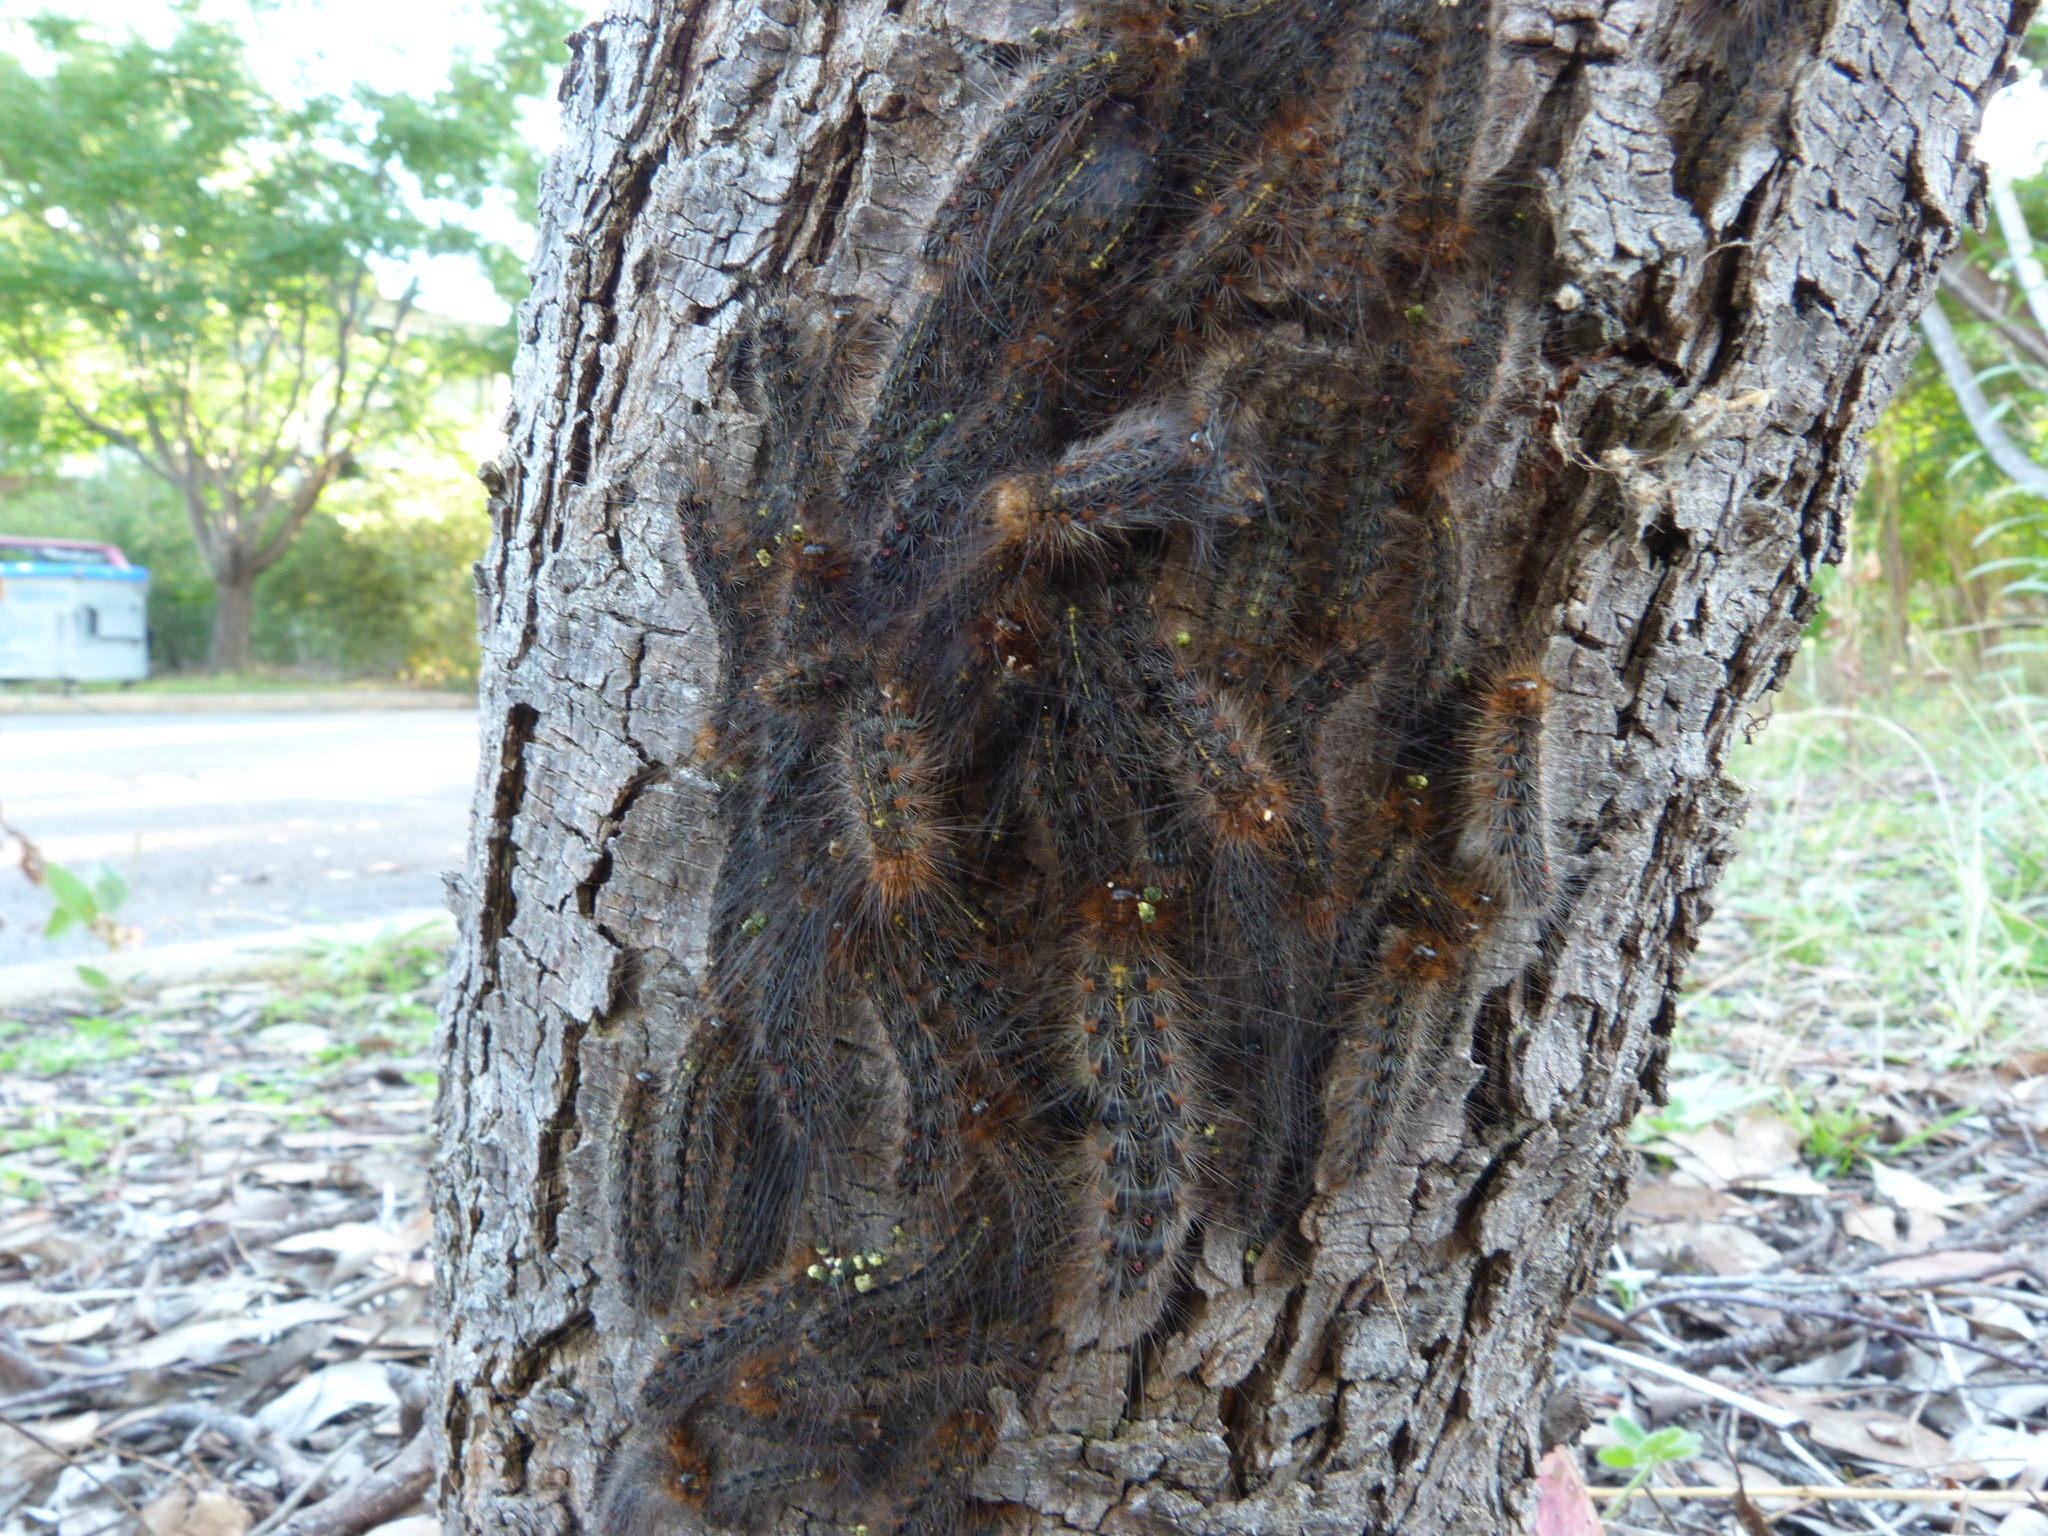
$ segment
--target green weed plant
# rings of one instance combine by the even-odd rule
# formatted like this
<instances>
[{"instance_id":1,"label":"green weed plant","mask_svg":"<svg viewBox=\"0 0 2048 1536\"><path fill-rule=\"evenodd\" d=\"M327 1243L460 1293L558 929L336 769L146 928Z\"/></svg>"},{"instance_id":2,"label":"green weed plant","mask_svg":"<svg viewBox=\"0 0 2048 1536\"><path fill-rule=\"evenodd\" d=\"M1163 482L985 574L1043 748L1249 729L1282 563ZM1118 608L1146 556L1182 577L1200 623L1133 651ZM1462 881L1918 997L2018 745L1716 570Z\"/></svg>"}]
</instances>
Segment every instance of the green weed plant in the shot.
<instances>
[{"instance_id":1,"label":"green weed plant","mask_svg":"<svg viewBox=\"0 0 2048 1536\"><path fill-rule=\"evenodd\" d=\"M1698 1456L1704 1444L1697 1434L1676 1426L1667 1426L1654 1432L1645 1430L1625 1414L1615 1414L1605 1425L1615 1438L1615 1443L1601 1448L1597 1455L1603 1466L1633 1473L1610 1510L1646 1484L1661 1466Z\"/></svg>"},{"instance_id":2,"label":"green weed plant","mask_svg":"<svg viewBox=\"0 0 2048 1536\"><path fill-rule=\"evenodd\" d=\"M129 882L104 863L97 865L88 879L52 862L43 867L43 885L52 898L53 907L44 929L44 938L58 938L75 926L84 929L105 944L110 951L121 949L130 935L118 924L118 913L130 895Z\"/></svg>"}]
</instances>

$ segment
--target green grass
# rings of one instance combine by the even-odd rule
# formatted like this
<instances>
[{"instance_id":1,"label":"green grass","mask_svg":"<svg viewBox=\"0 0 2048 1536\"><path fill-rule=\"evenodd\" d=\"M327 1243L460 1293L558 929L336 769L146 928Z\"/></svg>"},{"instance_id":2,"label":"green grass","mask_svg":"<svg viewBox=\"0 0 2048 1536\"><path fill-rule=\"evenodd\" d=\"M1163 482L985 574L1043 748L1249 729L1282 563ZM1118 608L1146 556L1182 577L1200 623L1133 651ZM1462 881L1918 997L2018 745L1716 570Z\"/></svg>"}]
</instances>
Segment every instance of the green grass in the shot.
<instances>
[{"instance_id":1,"label":"green grass","mask_svg":"<svg viewBox=\"0 0 2048 1536\"><path fill-rule=\"evenodd\" d=\"M2048 711L2038 699L1959 685L1944 692L1846 708L1784 704L1758 739L1734 753L1728 771L1749 788L1753 801L1740 849L1717 898L1718 931L1694 970L1684 1016L1700 1026L1742 1015L1792 1020L1824 1014L1868 1031L1873 1055L1885 1053L1887 1031L1915 1055L1980 1056L2043 1038L2042 988L2048 983Z\"/></svg>"},{"instance_id":2,"label":"green grass","mask_svg":"<svg viewBox=\"0 0 2048 1536\"><path fill-rule=\"evenodd\" d=\"M132 1022L120 1018L81 1016L71 1018L69 1033L55 1034L33 1031L18 1021L0 1021L0 1073L35 1078L55 1078L132 1055L143 1048L135 1036Z\"/></svg>"},{"instance_id":3,"label":"green grass","mask_svg":"<svg viewBox=\"0 0 2048 1536\"><path fill-rule=\"evenodd\" d=\"M365 1056L396 1058L405 1081L430 1099L438 1074L405 1061L428 1052L436 1018L426 999L442 974L447 944L446 925L437 923L352 944L321 944L308 949L254 1022L230 1025L239 1031L284 1022L315 1022L332 1033L337 1045L311 1059L289 1057L220 1072L203 1100L196 1095L200 1077L188 1073L137 1080L123 1059L169 1047L188 1048L191 1037L176 1014L158 1018L145 1006L130 1007L112 989L100 998L99 1010L52 1021L0 1020L0 1072L22 1079L77 1078L66 1094L101 1106L93 1113L26 1105L10 1112L0 1132L0 1202L41 1201L60 1182L82 1197L95 1196L110 1177L109 1156L124 1145L136 1120L167 1104L264 1105L292 1111L274 1119L277 1131L318 1130L338 1089L334 1070Z\"/></svg>"},{"instance_id":4,"label":"green grass","mask_svg":"<svg viewBox=\"0 0 2048 1536\"><path fill-rule=\"evenodd\" d=\"M310 947L293 972L283 979L284 992L264 1008L261 1023L313 1021L337 1033L337 1045L318 1054L314 1065L326 1067L366 1054L418 1055L428 1050L435 1022L434 1009L418 995L441 975L449 937L446 925L437 921L402 932L391 928L370 939L353 943L318 942Z\"/></svg>"}]
</instances>

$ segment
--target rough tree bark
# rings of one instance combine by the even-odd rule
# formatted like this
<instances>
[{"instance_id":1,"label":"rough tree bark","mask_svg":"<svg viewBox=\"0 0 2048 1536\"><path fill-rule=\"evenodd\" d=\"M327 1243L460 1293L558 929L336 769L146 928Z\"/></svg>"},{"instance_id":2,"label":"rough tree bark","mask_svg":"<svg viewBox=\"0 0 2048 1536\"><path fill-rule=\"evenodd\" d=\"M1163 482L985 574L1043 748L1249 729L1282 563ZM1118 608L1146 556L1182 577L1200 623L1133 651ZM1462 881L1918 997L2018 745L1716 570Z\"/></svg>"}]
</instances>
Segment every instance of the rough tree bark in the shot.
<instances>
[{"instance_id":1,"label":"rough tree bark","mask_svg":"<svg viewBox=\"0 0 2048 1536\"><path fill-rule=\"evenodd\" d=\"M1687 66L1686 37L1760 27L1782 9L1687 0L1498 0L1490 19L1508 134L1542 147L1538 193L1553 237L1545 351L1466 543L1476 554L1465 624L1539 658L1556 697L1550 749L1568 892L1540 946L1499 957L1501 980L1431 1077L1421 1115L1386 1168L1311 1205L1304 1263L1247 1280L1234 1254L1198 1255L1184 1313L1143 1355L1092 1345L1050 1360L1035 1392L996 1403L998 1445L974 1488L1019 1530L1499 1533L1527 1522L1541 1382L1569 1301L1594 1274L1632 1170L1621 1128L1659 1081L1673 995L1742 807L1719 765L1792 658L1818 567L1835 558L1867 431L1903 373L1942 259L1980 199L1966 145L2029 7L2025 1L1835 0L1779 78L1762 68L1729 114L1727 77ZM808 266L810 289L903 322L915 294L918 244L958 168L1016 90L1016 60L1062 20L1049 0L629 0L574 41L562 150L545 184L534 295L525 308L508 452L487 471L497 535L482 567L484 764L468 872L451 882L463 929L448 999L438 1218L445 1302L443 1507L450 1531L587 1532L606 1453L625 1430L663 1323L624 1304L604 1210L613 1113L636 1073L673 1064L703 963L722 829L692 751L718 676L717 640L677 531L701 459L742 485L759 425L728 365L752 286ZM1721 115L1711 154L1697 124Z\"/></svg>"},{"instance_id":2,"label":"rough tree bark","mask_svg":"<svg viewBox=\"0 0 2048 1536\"><path fill-rule=\"evenodd\" d=\"M209 667L216 672L237 673L249 671L254 665L253 640L254 592L255 576L241 571L217 572L215 579L215 612L208 661Z\"/></svg>"}]
</instances>

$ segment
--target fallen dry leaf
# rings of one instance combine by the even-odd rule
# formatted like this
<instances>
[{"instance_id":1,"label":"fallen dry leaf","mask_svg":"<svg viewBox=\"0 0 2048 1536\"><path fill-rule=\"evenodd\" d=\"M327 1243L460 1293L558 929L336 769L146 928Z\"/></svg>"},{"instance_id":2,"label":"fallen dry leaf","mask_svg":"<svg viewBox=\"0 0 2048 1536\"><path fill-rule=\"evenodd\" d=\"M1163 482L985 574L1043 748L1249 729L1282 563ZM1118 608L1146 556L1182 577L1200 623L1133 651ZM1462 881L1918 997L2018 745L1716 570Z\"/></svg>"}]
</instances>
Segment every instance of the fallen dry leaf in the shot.
<instances>
[{"instance_id":1,"label":"fallen dry leaf","mask_svg":"<svg viewBox=\"0 0 2048 1536\"><path fill-rule=\"evenodd\" d=\"M142 1522L149 1536L241 1536L251 1528L253 1520L249 1510L231 1494L219 1488L192 1488L180 1483L141 1509Z\"/></svg>"},{"instance_id":2,"label":"fallen dry leaf","mask_svg":"<svg viewBox=\"0 0 2048 1536\"><path fill-rule=\"evenodd\" d=\"M30 1485L65 1463L62 1452L88 1445L99 1431L101 1414L88 1412L65 1418L36 1421L27 1426L29 1434L0 1422L0 1497L24 1493Z\"/></svg>"},{"instance_id":3,"label":"fallen dry leaf","mask_svg":"<svg viewBox=\"0 0 2048 1536\"><path fill-rule=\"evenodd\" d=\"M57 1322L20 1331L18 1337L26 1342L53 1344L76 1344L92 1339L113 1323L120 1308L119 1303L91 1309Z\"/></svg>"},{"instance_id":4,"label":"fallen dry leaf","mask_svg":"<svg viewBox=\"0 0 2048 1536\"><path fill-rule=\"evenodd\" d=\"M1640 1237L1653 1251L1673 1256L1689 1253L1716 1275L1739 1275L1753 1272L1777 1261L1780 1253L1759 1235L1732 1223L1704 1221L1678 1221L1641 1229Z\"/></svg>"},{"instance_id":5,"label":"fallen dry leaf","mask_svg":"<svg viewBox=\"0 0 2048 1536\"><path fill-rule=\"evenodd\" d=\"M308 1055L315 1055L333 1048L335 1042L332 1032L314 1025L288 1022L270 1026L256 1033L255 1039L267 1049L281 1052Z\"/></svg>"},{"instance_id":6,"label":"fallen dry leaf","mask_svg":"<svg viewBox=\"0 0 2048 1536\"><path fill-rule=\"evenodd\" d=\"M1952 1250L1945 1252L1888 1261L1873 1267L1869 1272L1874 1277L1904 1280L1923 1280L1937 1283L1962 1276L1982 1276L1981 1284L2000 1284L2019 1277L2020 1270L1985 1274L2008 1256L2000 1253L1980 1250Z\"/></svg>"},{"instance_id":7,"label":"fallen dry leaf","mask_svg":"<svg viewBox=\"0 0 2048 1536\"><path fill-rule=\"evenodd\" d=\"M0 1229L0 1254L38 1259L46 1264L59 1267L69 1266L87 1256L87 1246L76 1237L64 1232L56 1218L46 1211L28 1212ZM58 1167L39 1170L39 1176L45 1184L57 1182Z\"/></svg>"},{"instance_id":8,"label":"fallen dry leaf","mask_svg":"<svg viewBox=\"0 0 2048 1536\"><path fill-rule=\"evenodd\" d=\"M1977 1333L1988 1338L2018 1341L2030 1341L2037 1337L2037 1330L2027 1312L2011 1301L1980 1296L1969 1299L1968 1306L1973 1327Z\"/></svg>"},{"instance_id":9,"label":"fallen dry leaf","mask_svg":"<svg viewBox=\"0 0 2048 1536\"><path fill-rule=\"evenodd\" d=\"M1925 1425L1891 1413L1875 1410L1851 1410L1820 1406L1812 1396L1758 1388L1755 1395L1768 1402L1795 1409L1806 1417L1809 1436L1823 1447L1868 1461L1935 1473L1964 1483L1985 1477L1985 1469L1961 1454L1946 1438Z\"/></svg>"},{"instance_id":10,"label":"fallen dry leaf","mask_svg":"<svg viewBox=\"0 0 2048 1536\"><path fill-rule=\"evenodd\" d=\"M1907 1246L1900 1237L1897 1214L1888 1207L1856 1201L1845 1210L1842 1217L1843 1229L1847 1235L1864 1240L1889 1251L1897 1251Z\"/></svg>"},{"instance_id":11,"label":"fallen dry leaf","mask_svg":"<svg viewBox=\"0 0 2048 1536\"><path fill-rule=\"evenodd\" d=\"M16 1213L0 1223L0 1252L15 1252L12 1244L27 1235L34 1234L54 1223L55 1213L44 1207L32 1207Z\"/></svg>"},{"instance_id":12,"label":"fallen dry leaf","mask_svg":"<svg viewBox=\"0 0 2048 1536\"><path fill-rule=\"evenodd\" d=\"M389 1274L409 1285L430 1292L434 1284L434 1267L431 1258L405 1258L385 1255L372 1260L372 1267Z\"/></svg>"},{"instance_id":13,"label":"fallen dry leaf","mask_svg":"<svg viewBox=\"0 0 2048 1536\"><path fill-rule=\"evenodd\" d=\"M1539 1465L1537 1506L1533 1527L1533 1536L1602 1536L1603 1527L1579 1472L1576 1454L1567 1447L1559 1446L1548 1452Z\"/></svg>"},{"instance_id":14,"label":"fallen dry leaf","mask_svg":"<svg viewBox=\"0 0 2048 1536\"><path fill-rule=\"evenodd\" d=\"M257 1422L277 1431L287 1439L298 1441L334 1418L357 1407L397 1405L398 1398L382 1365L364 1359L336 1364L307 1376L253 1415Z\"/></svg>"},{"instance_id":15,"label":"fallen dry leaf","mask_svg":"<svg viewBox=\"0 0 2048 1536\"><path fill-rule=\"evenodd\" d=\"M1989 1477L2009 1481L2037 1468L2048 1467L2048 1436L2005 1426L1983 1424L1965 1428L1956 1436L1956 1450L1979 1462Z\"/></svg>"},{"instance_id":16,"label":"fallen dry leaf","mask_svg":"<svg viewBox=\"0 0 2048 1536\"><path fill-rule=\"evenodd\" d=\"M339 1129L291 1133L277 1137L278 1144L288 1150L331 1150L348 1147L375 1146L410 1143L424 1145L425 1138L421 1134Z\"/></svg>"},{"instance_id":17,"label":"fallen dry leaf","mask_svg":"<svg viewBox=\"0 0 2048 1536\"><path fill-rule=\"evenodd\" d=\"M440 1343L442 1335L437 1326L427 1318L395 1324L373 1313L360 1324L344 1325L336 1330L336 1338L344 1342L368 1345L373 1342L381 1350L403 1353L414 1352L423 1353L430 1352Z\"/></svg>"},{"instance_id":18,"label":"fallen dry leaf","mask_svg":"<svg viewBox=\"0 0 2048 1536\"><path fill-rule=\"evenodd\" d=\"M355 1221L281 1240L271 1245L275 1252L290 1254L333 1253L334 1260L328 1284L336 1284L365 1270L378 1258L411 1255L419 1250L430 1231L415 1221L398 1230Z\"/></svg>"},{"instance_id":19,"label":"fallen dry leaf","mask_svg":"<svg viewBox=\"0 0 2048 1536\"><path fill-rule=\"evenodd\" d=\"M1993 1071L1999 1080L2011 1083L2020 1080L2048 1076L2048 1052L2032 1050L2019 1050L2011 1052Z\"/></svg>"},{"instance_id":20,"label":"fallen dry leaf","mask_svg":"<svg viewBox=\"0 0 2048 1536\"><path fill-rule=\"evenodd\" d=\"M268 1339L305 1324L338 1320L350 1315L345 1307L311 1298L282 1304L247 1317L219 1319L177 1327L128 1349L115 1351L114 1367L124 1370L156 1370L178 1362L209 1363L234 1344L254 1339Z\"/></svg>"},{"instance_id":21,"label":"fallen dry leaf","mask_svg":"<svg viewBox=\"0 0 2048 1536\"><path fill-rule=\"evenodd\" d=\"M1773 1372L1772 1379L1781 1385L1832 1386L1843 1382L1861 1372L1868 1354L1868 1338L1858 1337L1842 1348L1815 1357L1797 1365Z\"/></svg>"},{"instance_id":22,"label":"fallen dry leaf","mask_svg":"<svg viewBox=\"0 0 2048 1536\"><path fill-rule=\"evenodd\" d=\"M1826 1198L1835 1192L1824 1181L1802 1172L1790 1172L1767 1178L1741 1181L1744 1191L1783 1195L1802 1198Z\"/></svg>"},{"instance_id":23,"label":"fallen dry leaf","mask_svg":"<svg viewBox=\"0 0 2048 1536\"><path fill-rule=\"evenodd\" d=\"M278 1240L270 1245L274 1251L287 1254L328 1252L340 1255L362 1255L410 1253L419 1247L421 1239L408 1233L361 1222L351 1222Z\"/></svg>"},{"instance_id":24,"label":"fallen dry leaf","mask_svg":"<svg viewBox=\"0 0 2048 1536\"><path fill-rule=\"evenodd\" d=\"M232 1224L248 1224L279 1221L290 1215L294 1209L293 1198L282 1190L237 1187L230 1199L214 1203L201 1213L204 1220Z\"/></svg>"},{"instance_id":25,"label":"fallen dry leaf","mask_svg":"<svg viewBox=\"0 0 2048 1536\"><path fill-rule=\"evenodd\" d=\"M1628 1217L1652 1220L1711 1219L1741 1211L1745 1208L1739 1199L1723 1191L1703 1186L1646 1181L1638 1184L1631 1192L1625 1211Z\"/></svg>"},{"instance_id":26,"label":"fallen dry leaf","mask_svg":"<svg viewBox=\"0 0 2048 1536\"><path fill-rule=\"evenodd\" d=\"M1872 1163L1871 1168L1872 1183L1878 1195L1905 1210L1940 1215L1959 1206L1981 1203L1988 1197L1982 1187L1961 1187L1945 1192L1905 1170L1882 1163Z\"/></svg>"},{"instance_id":27,"label":"fallen dry leaf","mask_svg":"<svg viewBox=\"0 0 2048 1536\"><path fill-rule=\"evenodd\" d=\"M348 1167L348 1163L256 1163L249 1173L271 1184L331 1184L336 1167Z\"/></svg>"},{"instance_id":28,"label":"fallen dry leaf","mask_svg":"<svg viewBox=\"0 0 2048 1536\"><path fill-rule=\"evenodd\" d=\"M1672 1156L1677 1167L1713 1186L1724 1187L1765 1178L1796 1168L1801 1141L1798 1132L1783 1117L1755 1108L1738 1118L1731 1131L1712 1125L1694 1131L1673 1133L1651 1145L1651 1150Z\"/></svg>"}]
</instances>

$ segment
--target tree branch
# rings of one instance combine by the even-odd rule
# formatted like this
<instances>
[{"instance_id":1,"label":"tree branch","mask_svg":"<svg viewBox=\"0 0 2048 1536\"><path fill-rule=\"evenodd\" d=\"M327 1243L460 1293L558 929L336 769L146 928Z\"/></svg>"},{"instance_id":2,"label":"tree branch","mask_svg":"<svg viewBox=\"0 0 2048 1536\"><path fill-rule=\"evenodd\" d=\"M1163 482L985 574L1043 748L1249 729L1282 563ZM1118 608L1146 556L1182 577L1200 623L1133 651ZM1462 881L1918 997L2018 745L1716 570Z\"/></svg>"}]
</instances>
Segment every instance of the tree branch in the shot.
<instances>
[{"instance_id":1,"label":"tree branch","mask_svg":"<svg viewBox=\"0 0 2048 1536\"><path fill-rule=\"evenodd\" d=\"M2035 255L2032 239L2010 177L1994 169L1990 176L1991 198L2011 255L2013 271L2037 326L2048 333L2048 277Z\"/></svg>"},{"instance_id":2,"label":"tree branch","mask_svg":"<svg viewBox=\"0 0 2048 1536\"><path fill-rule=\"evenodd\" d=\"M1983 393L1946 316L1938 302L1926 309L1920 325L1962 410L1981 446L1996 466L2021 489L2048 499L2048 470L2039 465L2006 434L1992 406Z\"/></svg>"},{"instance_id":3,"label":"tree branch","mask_svg":"<svg viewBox=\"0 0 2048 1536\"><path fill-rule=\"evenodd\" d=\"M1942 272L1942 287L1979 320L1991 325L2032 362L2048 368L2048 337L2035 328L2016 321L2009 316L2001 287L1960 253Z\"/></svg>"},{"instance_id":4,"label":"tree branch","mask_svg":"<svg viewBox=\"0 0 2048 1536\"><path fill-rule=\"evenodd\" d=\"M259 575L281 560L347 457L345 452L328 456L316 466L309 466L281 521L260 541L252 538L248 546L251 574Z\"/></svg>"},{"instance_id":5,"label":"tree branch","mask_svg":"<svg viewBox=\"0 0 2048 1536\"><path fill-rule=\"evenodd\" d=\"M345 374L348 342L360 324L365 326L376 295L373 287L367 301L362 298L368 276L367 267L359 268L347 312L350 319L340 335L342 374L337 376L335 404L321 430L322 449L336 455L350 453L373 406L374 389L393 372L397 353L403 341L403 329L417 297L418 282L411 283L396 303L396 312L383 352L363 382L355 412L340 429L344 399L342 385ZM338 435L347 439L338 449L333 445Z\"/></svg>"}]
</instances>

